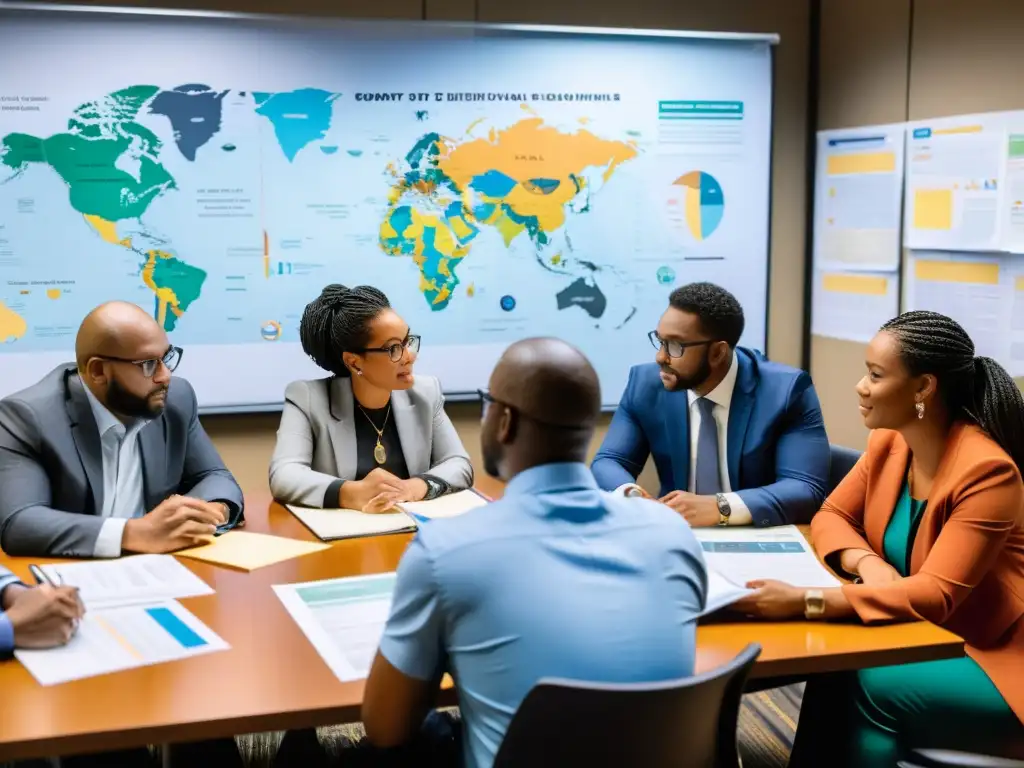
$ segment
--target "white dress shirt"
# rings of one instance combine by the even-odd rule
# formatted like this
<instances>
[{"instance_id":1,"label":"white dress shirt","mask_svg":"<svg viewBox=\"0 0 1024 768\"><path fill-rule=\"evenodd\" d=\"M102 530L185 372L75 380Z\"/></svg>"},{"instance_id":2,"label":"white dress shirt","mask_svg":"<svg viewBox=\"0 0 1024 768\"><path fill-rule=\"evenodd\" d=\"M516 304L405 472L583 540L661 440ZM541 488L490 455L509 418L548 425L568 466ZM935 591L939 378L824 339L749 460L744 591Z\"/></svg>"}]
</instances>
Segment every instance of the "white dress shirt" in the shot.
<instances>
[{"instance_id":1,"label":"white dress shirt","mask_svg":"<svg viewBox=\"0 0 1024 768\"><path fill-rule=\"evenodd\" d=\"M704 397L714 403L712 412L717 425L721 487L731 509L729 525L749 525L752 521L752 516L747 506L737 494L733 492L728 474L728 452L727 439L729 410L738 372L738 361L734 351L731 365L722 382ZM687 391L688 404L690 455L688 492L693 493L695 489L696 466L698 439L701 422L700 410L697 402L700 396L691 390ZM633 484L626 484L615 490L624 493L637 486Z\"/></svg>"},{"instance_id":2,"label":"white dress shirt","mask_svg":"<svg viewBox=\"0 0 1024 768\"><path fill-rule=\"evenodd\" d=\"M127 427L98 400L88 388L84 386L101 439L103 482L103 507L99 514L105 519L97 538L93 553L95 557L119 557L122 552L122 540L126 523L130 519L141 517L145 514L145 508L142 463L138 445L138 433L149 421L137 418Z\"/></svg>"}]
</instances>

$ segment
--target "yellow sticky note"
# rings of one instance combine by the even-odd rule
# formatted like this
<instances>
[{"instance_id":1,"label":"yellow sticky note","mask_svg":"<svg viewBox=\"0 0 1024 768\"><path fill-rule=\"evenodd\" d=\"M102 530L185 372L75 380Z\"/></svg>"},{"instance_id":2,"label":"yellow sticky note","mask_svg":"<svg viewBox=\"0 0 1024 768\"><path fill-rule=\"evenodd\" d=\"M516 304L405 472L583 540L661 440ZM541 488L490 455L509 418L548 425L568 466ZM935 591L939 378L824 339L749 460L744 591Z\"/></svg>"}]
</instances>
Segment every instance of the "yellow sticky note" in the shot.
<instances>
[{"instance_id":1,"label":"yellow sticky note","mask_svg":"<svg viewBox=\"0 0 1024 768\"><path fill-rule=\"evenodd\" d=\"M962 261L918 260L914 266L915 277L919 280L945 282L995 285L999 283L999 264L993 263Z\"/></svg>"},{"instance_id":2,"label":"yellow sticky note","mask_svg":"<svg viewBox=\"0 0 1024 768\"><path fill-rule=\"evenodd\" d=\"M896 167L896 158L894 152L861 152L832 155L828 157L827 166L827 175L845 175L849 174L894 172Z\"/></svg>"},{"instance_id":3,"label":"yellow sticky note","mask_svg":"<svg viewBox=\"0 0 1024 768\"><path fill-rule=\"evenodd\" d=\"M885 296L888 292L888 281L886 277L833 273L823 275L823 289L830 292L865 295Z\"/></svg>"},{"instance_id":4,"label":"yellow sticky note","mask_svg":"<svg viewBox=\"0 0 1024 768\"><path fill-rule=\"evenodd\" d=\"M331 545L320 542L309 542L263 534L240 531L230 531L218 537L212 543L180 551L176 555L246 571L250 571L279 562L326 549Z\"/></svg>"},{"instance_id":5,"label":"yellow sticky note","mask_svg":"<svg viewBox=\"0 0 1024 768\"><path fill-rule=\"evenodd\" d=\"M940 230L952 230L953 208L953 191L948 189L920 189L915 191L914 202L914 216L913 225L915 229Z\"/></svg>"},{"instance_id":6,"label":"yellow sticky note","mask_svg":"<svg viewBox=\"0 0 1024 768\"><path fill-rule=\"evenodd\" d=\"M1015 278L1015 292L1024 292L1024 277L1019 276Z\"/></svg>"}]
</instances>

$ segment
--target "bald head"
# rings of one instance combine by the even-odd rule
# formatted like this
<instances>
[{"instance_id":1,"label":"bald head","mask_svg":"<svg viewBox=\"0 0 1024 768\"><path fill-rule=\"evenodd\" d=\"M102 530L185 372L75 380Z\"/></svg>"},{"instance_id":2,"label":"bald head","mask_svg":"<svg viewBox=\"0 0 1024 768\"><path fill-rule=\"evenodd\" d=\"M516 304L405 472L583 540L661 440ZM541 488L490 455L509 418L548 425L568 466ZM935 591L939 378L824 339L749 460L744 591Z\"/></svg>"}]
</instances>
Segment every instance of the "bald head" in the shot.
<instances>
[{"instance_id":1,"label":"bald head","mask_svg":"<svg viewBox=\"0 0 1024 768\"><path fill-rule=\"evenodd\" d=\"M141 359L154 356L162 357L168 344L166 335L151 315L137 305L128 302L112 301L101 305L90 312L81 324L76 339L76 360L81 370L91 358L97 356L125 357L129 359ZM151 352L147 355L141 353L147 349Z\"/></svg>"},{"instance_id":2,"label":"bald head","mask_svg":"<svg viewBox=\"0 0 1024 768\"><path fill-rule=\"evenodd\" d=\"M81 381L101 403L122 420L153 417L163 411L172 371L179 353L172 353L166 333L146 311L134 304L117 301L104 304L90 312L80 326L76 339L76 360Z\"/></svg>"},{"instance_id":3,"label":"bald head","mask_svg":"<svg viewBox=\"0 0 1024 768\"><path fill-rule=\"evenodd\" d=\"M560 340L551 338L534 338L515 343L506 350L491 376L489 394L498 407L488 408L481 432L484 466L488 473L506 480L527 469L544 464L584 461L600 411L601 402L599 380L590 362L578 349Z\"/></svg>"},{"instance_id":4,"label":"bald head","mask_svg":"<svg viewBox=\"0 0 1024 768\"><path fill-rule=\"evenodd\" d=\"M538 422L561 427L592 427L598 419L601 405L599 380L594 368L584 354L570 344L555 338L532 338L515 343L506 350L492 374L490 385L492 395L499 400L515 407Z\"/></svg>"}]
</instances>

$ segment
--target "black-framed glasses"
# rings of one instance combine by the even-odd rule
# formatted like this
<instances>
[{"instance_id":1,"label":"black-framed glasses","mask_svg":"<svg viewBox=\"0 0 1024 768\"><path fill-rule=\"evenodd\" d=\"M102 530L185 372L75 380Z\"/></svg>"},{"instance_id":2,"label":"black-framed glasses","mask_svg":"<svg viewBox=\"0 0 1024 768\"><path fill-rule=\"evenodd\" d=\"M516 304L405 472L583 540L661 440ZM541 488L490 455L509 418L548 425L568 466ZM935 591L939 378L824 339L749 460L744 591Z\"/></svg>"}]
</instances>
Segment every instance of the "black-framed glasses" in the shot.
<instances>
[{"instance_id":1,"label":"black-framed glasses","mask_svg":"<svg viewBox=\"0 0 1024 768\"><path fill-rule=\"evenodd\" d=\"M420 348L421 340L421 336L409 334L403 342L391 344L385 347L356 349L350 351L361 354L370 353L387 353L391 362L399 362L403 356L406 349L412 354L417 354Z\"/></svg>"},{"instance_id":2,"label":"black-framed glasses","mask_svg":"<svg viewBox=\"0 0 1024 768\"><path fill-rule=\"evenodd\" d=\"M683 342L675 340L666 340L661 338L656 331L651 331L648 335L649 340L656 350L660 351L663 347L670 358L681 358L688 348L702 346L715 343L719 340L712 339L689 342Z\"/></svg>"},{"instance_id":3,"label":"black-framed glasses","mask_svg":"<svg viewBox=\"0 0 1024 768\"><path fill-rule=\"evenodd\" d=\"M588 428L586 425L577 425L559 424L535 417L525 412L519 407L496 398L492 396L488 390L480 389L476 391L481 400L481 421L485 420L491 406L496 405L516 411L521 417L538 424L557 429L574 430L580 430Z\"/></svg>"},{"instance_id":4,"label":"black-framed glasses","mask_svg":"<svg viewBox=\"0 0 1024 768\"><path fill-rule=\"evenodd\" d=\"M151 378L155 375L161 362L172 374L179 364L183 355L183 348L171 345L162 357L139 360L110 356L97 355L97 359L131 364L137 366L141 371L144 377Z\"/></svg>"}]
</instances>

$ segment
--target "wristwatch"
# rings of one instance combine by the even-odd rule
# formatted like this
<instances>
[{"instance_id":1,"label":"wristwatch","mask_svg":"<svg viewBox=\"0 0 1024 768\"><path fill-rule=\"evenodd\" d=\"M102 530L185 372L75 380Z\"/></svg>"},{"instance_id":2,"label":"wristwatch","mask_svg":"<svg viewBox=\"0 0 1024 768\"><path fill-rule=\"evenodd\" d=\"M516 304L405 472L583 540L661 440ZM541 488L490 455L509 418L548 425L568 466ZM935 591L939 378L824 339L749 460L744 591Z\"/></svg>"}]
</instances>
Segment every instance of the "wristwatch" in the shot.
<instances>
[{"instance_id":1,"label":"wristwatch","mask_svg":"<svg viewBox=\"0 0 1024 768\"><path fill-rule=\"evenodd\" d=\"M823 590L818 589L810 589L805 591L804 600L805 604L804 615L806 619L811 620L819 619L823 618L825 611L825 602Z\"/></svg>"},{"instance_id":2,"label":"wristwatch","mask_svg":"<svg viewBox=\"0 0 1024 768\"><path fill-rule=\"evenodd\" d=\"M728 526L730 521L731 511L731 507L727 498L722 492L715 495L719 513L719 517L718 526Z\"/></svg>"},{"instance_id":3,"label":"wristwatch","mask_svg":"<svg viewBox=\"0 0 1024 768\"><path fill-rule=\"evenodd\" d=\"M432 477L428 476L420 476L427 486L427 492L423 500L432 500L443 494L444 488L440 482Z\"/></svg>"}]
</instances>

